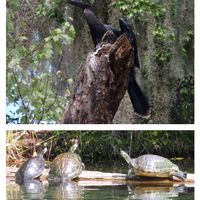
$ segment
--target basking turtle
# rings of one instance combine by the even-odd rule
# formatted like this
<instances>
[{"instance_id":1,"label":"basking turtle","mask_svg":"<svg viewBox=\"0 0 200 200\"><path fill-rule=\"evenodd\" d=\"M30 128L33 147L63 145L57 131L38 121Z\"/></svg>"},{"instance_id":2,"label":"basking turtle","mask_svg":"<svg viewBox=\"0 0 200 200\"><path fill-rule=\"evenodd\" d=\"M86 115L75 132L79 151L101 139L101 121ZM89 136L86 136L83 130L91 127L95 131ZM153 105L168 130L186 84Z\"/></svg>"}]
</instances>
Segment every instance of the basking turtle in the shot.
<instances>
[{"instance_id":1,"label":"basking turtle","mask_svg":"<svg viewBox=\"0 0 200 200\"><path fill-rule=\"evenodd\" d=\"M73 145L72 145L69 151L65 153L63 153L57 156L53 161L49 174L49 178L48 178L51 183L60 183L60 182L64 183L73 179L77 177L81 174L83 167L83 165L80 156L74 152L78 146L77 142Z\"/></svg>"},{"instance_id":2,"label":"basking turtle","mask_svg":"<svg viewBox=\"0 0 200 200\"><path fill-rule=\"evenodd\" d=\"M22 164L19 169L16 173L15 175L16 181L16 183L21 184L22 184L27 180L32 180L40 176L45 167L45 161L43 157L47 150L47 148L44 148L41 152L41 153L36 156L33 157L29 159Z\"/></svg>"},{"instance_id":3,"label":"basking turtle","mask_svg":"<svg viewBox=\"0 0 200 200\"><path fill-rule=\"evenodd\" d=\"M169 160L163 157L156 155L149 154L143 155L137 158L133 159L131 159L127 153L121 150L121 152L120 152L123 157L130 166L131 168L128 173L128 178L133 173L138 176L151 177L158 177L163 178L175 176L176 177L183 180L186 179L188 173L180 171L177 165L176 165Z\"/></svg>"}]
</instances>

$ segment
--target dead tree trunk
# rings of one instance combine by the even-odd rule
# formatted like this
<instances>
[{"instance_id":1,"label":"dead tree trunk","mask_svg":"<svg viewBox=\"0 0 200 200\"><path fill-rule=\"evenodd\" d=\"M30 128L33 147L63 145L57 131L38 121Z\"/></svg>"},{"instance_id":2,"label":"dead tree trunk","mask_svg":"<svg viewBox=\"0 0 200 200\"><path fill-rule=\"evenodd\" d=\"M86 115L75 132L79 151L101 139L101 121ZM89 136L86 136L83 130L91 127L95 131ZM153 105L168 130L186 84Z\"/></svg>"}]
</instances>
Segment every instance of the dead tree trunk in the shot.
<instances>
[{"instance_id":1,"label":"dead tree trunk","mask_svg":"<svg viewBox=\"0 0 200 200\"><path fill-rule=\"evenodd\" d=\"M97 46L93 52L88 54L87 58L84 64L80 68L78 77L76 81L74 90L72 98L70 103L67 109L65 110L63 118L62 123L67 124L93 124L102 123L100 124L112 123L113 118L124 95L127 88L128 83L128 79L129 63L132 62L132 48L130 43L126 35L123 35L116 39L116 38L112 32L107 32L104 36L102 40Z\"/></svg>"}]
</instances>

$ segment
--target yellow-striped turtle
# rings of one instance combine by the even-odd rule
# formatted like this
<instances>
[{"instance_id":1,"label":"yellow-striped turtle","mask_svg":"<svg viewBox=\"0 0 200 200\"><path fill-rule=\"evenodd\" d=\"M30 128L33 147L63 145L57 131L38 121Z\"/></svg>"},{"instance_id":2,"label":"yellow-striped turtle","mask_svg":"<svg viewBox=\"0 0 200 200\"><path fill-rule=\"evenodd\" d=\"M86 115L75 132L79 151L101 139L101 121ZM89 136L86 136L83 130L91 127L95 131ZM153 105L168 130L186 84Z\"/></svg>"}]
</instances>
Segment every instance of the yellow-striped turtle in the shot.
<instances>
[{"instance_id":1,"label":"yellow-striped turtle","mask_svg":"<svg viewBox=\"0 0 200 200\"><path fill-rule=\"evenodd\" d=\"M81 158L78 154L74 153L74 152L78 146L77 142L76 144L72 145L69 151L65 153L63 153L57 156L53 161L49 174L49 178L50 182L54 183L54 184L62 182L63 183L64 183L73 179L79 176L82 171L83 167L82 160L81 162Z\"/></svg>"},{"instance_id":2,"label":"yellow-striped turtle","mask_svg":"<svg viewBox=\"0 0 200 200\"><path fill-rule=\"evenodd\" d=\"M127 153L121 150L121 152L120 152L122 156L130 166L131 168L128 173L128 178L133 173L138 176L151 177L158 177L162 178L173 177L173 176L178 177L178 178L183 180L186 179L187 175L187 173L180 170L178 169L180 168L169 160L163 157L156 155L148 154L137 157L139 158L131 159Z\"/></svg>"}]
</instances>

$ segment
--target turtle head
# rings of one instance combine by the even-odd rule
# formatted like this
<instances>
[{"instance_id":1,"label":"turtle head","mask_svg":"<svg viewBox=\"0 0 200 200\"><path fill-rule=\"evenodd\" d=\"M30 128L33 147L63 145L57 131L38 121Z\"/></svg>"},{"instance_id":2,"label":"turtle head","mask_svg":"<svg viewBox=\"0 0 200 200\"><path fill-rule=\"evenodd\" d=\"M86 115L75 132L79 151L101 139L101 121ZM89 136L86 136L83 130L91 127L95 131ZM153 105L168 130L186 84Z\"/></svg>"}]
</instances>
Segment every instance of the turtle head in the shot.
<instances>
[{"instance_id":1,"label":"turtle head","mask_svg":"<svg viewBox=\"0 0 200 200\"><path fill-rule=\"evenodd\" d=\"M178 165L177 167L176 165L172 168L171 175L176 177L182 180L185 180L187 177L187 172L181 172L183 171L179 170Z\"/></svg>"},{"instance_id":2,"label":"turtle head","mask_svg":"<svg viewBox=\"0 0 200 200\"><path fill-rule=\"evenodd\" d=\"M38 153L35 152L33 156L33 157L38 156L43 157L44 155L47 151L47 149L46 145L44 149L43 149Z\"/></svg>"},{"instance_id":3,"label":"turtle head","mask_svg":"<svg viewBox=\"0 0 200 200\"><path fill-rule=\"evenodd\" d=\"M132 161L130 157L125 151L121 150L120 153L124 159L125 159L128 164L131 164Z\"/></svg>"},{"instance_id":4,"label":"turtle head","mask_svg":"<svg viewBox=\"0 0 200 200\"><path fill-rule=\"evenodd\" d=\"M43 156L47 151L47 147L46 147L41 151L40 155Z\"/></svg>"},{"instance_id":5,"label":"turtle head","mask_svg":"<svg viewBox=\"0 0 200 200\"><path fill-rule=\"evenodd\" d=\"M69 152L74 153L78 146L78 139L74 139L73 141L73 145L70 147Z\"/></svg>"}]
</instances>

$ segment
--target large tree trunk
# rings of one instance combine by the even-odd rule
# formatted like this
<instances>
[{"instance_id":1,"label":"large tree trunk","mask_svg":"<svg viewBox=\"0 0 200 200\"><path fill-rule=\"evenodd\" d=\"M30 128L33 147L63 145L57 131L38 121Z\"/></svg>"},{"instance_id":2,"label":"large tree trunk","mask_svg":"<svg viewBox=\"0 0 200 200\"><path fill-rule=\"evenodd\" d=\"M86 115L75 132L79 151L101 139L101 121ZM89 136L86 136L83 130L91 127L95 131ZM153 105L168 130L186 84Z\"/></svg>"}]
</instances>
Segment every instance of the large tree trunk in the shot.
<instances>
[{"instance_id":1,"label":"large tree trunk","mask_svg":"<svg viewBox=\"0 0 200 200\"><path fill-rule=\"evenodd\" d=\"M71 101L69 105L64 114L63 120L62 122L66 124L73 123L79 124L88 123L94 124L99 123L112 123L113 118L124 95L127 88L128 82L128 77L129 65L132 61L132 48L130 43L126 35L123 35L116 40L116 39L112 32L107 32L101 41L92 53L89 53L85 62L80 68L78 77L76 81L74 90Z\"/></svg>"}]
</instances>

